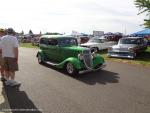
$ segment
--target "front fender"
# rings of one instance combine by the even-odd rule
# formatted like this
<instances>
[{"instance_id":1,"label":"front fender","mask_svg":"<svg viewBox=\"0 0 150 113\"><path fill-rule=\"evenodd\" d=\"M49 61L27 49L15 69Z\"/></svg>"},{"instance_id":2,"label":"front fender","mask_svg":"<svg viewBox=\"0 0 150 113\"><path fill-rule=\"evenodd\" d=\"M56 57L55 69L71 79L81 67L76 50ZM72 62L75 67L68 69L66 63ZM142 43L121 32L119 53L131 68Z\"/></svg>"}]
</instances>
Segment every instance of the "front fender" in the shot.
<instances>
[{"instance_id":1,"label":"front fender","mask_svg":"<svg viewBox=\"0 0 150 113\"><path fill-rule=\"evenodd\" d=\"M56 66L59 68L64 68L67 62L69 62L73 64L76 69L80 70L81 68L81 61L77 58L73 57L69 57L71 58L68 58Z\"/></svg>"},{"instance_id":2,"label":"front fender","mask_svg":"<svg viewBox=\"0 0 150 113\"><path fill-rule=\"evenodd\" d=\"M95 58L93 59L93 63L94 67L99 64L104 64L105 62L104 58L102 56L98 54L97 54Z\"/></svg>"},{"instance_id":3,"label":"front fender","mask_svg":"<svg viewBox=\"0 0 150 113\"><path fill-rule=\"evenodd\" d=\"M36 57L38 57L38 55L41 55L42 61L44 61L44 54L42 50L38 50Z\"/></svg>"}]
</instances>

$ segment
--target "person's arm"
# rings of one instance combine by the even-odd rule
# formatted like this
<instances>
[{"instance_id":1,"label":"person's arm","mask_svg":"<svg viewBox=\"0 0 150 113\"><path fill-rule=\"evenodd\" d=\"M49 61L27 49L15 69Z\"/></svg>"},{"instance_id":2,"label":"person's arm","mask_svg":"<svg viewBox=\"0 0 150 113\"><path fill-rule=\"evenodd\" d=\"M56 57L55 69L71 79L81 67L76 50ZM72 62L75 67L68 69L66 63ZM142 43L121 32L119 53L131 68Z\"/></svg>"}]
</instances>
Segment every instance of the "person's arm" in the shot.
<instances>
[{"instance_id":1,"label":"person's arm","mask_svg":"<svg viewBox=\"0 0 150 113\"><path fill-rule=\"evenodd\" d=\"M15 41L13 50L14 52L14 56L16 60L17 63L18 61L18 56L19 52L18 48L19 46L17 38L15 38L15 39L14 43Z\"/></svg>"},{"instance_id":2,"label":"person's arm","mask_svg":"<svg viewBox=\"0 0 150 113\"><path fill-rule=\"evenodd\" d=\"M14 49L14 53L16 61L18 62L18 47L15 47Z\"/></svg>"}]
</instances>

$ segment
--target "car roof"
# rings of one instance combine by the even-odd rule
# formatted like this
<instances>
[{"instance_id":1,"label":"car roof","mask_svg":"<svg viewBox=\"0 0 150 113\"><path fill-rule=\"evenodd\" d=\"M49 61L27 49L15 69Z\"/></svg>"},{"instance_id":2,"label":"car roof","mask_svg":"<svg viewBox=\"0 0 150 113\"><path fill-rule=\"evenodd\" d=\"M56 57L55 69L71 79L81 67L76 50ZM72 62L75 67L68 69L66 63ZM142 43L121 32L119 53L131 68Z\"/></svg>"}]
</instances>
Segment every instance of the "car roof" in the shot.
<instances>
[{"instance_id":1,"label":"car roof","mask_svg":"<svg viewBox=\"0 0 150 113\"><path fill-rule=\"evenodd\" d=\"M65 35L43 35L39 38L75 38L73 36Z\"/></svg>"}]
</instances>

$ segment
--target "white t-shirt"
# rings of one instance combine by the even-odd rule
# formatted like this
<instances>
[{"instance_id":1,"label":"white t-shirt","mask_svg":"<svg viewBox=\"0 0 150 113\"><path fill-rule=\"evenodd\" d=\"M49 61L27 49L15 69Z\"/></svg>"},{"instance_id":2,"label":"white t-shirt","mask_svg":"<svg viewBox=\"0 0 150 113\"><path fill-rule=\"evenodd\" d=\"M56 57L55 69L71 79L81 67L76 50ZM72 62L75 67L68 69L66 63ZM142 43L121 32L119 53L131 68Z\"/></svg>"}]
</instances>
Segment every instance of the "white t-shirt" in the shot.
<instances>
[{"instance_id":1,"label":"white t-shirt","mask_svg":"<svg viewBox=\"0 0 150 113\"><path fill-rule=\"evenodd\" d=\"M2 57L10 57L14 58L15 56L14 52L14 48L19 47L18 41L16 37L15 36L7 35L5 37L4 35L1 39L0 43L0 47L2 50Z\"/></svg>"}]
</instances>

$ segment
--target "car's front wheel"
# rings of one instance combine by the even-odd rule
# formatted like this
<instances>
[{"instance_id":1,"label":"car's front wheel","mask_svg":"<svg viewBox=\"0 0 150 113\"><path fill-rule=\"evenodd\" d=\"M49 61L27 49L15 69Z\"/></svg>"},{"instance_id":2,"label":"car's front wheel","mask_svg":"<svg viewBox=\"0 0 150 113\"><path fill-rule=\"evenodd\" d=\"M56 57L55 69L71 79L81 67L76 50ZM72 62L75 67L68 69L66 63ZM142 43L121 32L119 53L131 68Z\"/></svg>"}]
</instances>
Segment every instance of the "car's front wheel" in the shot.
<instances>
[{"instance_id":1,"label":"car's front wheel","mask_svg":"<svg viewBox=\"0 0 150 113\"><path fill-rule=\"evenodd\" d=\"M78 72L74 67L72 63L68 62L66 65L66 70L69 75L76 75Z\"/></svg>"},{"instance_id":2,"label":"car's front wheel","mask_svg":"<svg viewBox=\"0 0 150 113\"><path fill-rule=\"evenodd\" d=\"M43 62L42 58L40 54L38 54L37 58L38 56L38 62L39 64L43 64Z\"/></svg>"},{"instance_id":3,"label":"car's front wheel","mask_svg":"<svg viewBox=\"0 0 150 113\"><path fill-rule=\"evenodd\" d=\"M99 50L99 48L97 47L92 47L92 52L98 52Z\"/></svg>"}]
</instances>

